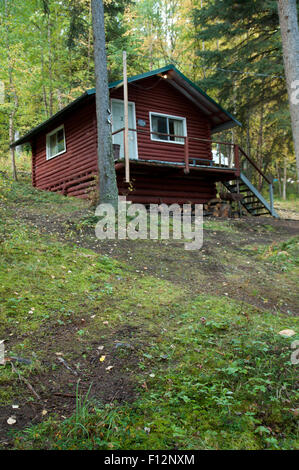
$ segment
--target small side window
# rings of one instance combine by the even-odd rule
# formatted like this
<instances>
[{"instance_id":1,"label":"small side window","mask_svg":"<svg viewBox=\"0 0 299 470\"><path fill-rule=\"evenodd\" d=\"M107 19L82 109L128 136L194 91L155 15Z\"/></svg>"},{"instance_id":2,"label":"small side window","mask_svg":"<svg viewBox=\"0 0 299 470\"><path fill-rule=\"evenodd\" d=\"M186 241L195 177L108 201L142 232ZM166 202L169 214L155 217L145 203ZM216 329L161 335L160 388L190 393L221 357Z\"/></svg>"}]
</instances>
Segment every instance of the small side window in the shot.
<instances>
[{"instance_id":1,"label":"small side window","mask_svg":"<svg viewBox=\"0 0 299 470\"><path fill-rule=\"evenodd\" d=\"M65 133L64 126L60 126L60 127L51 132L52 133L47 134L46 138L47 160L48 160L57 156L65 152L66 150L66 146Z\"/></svg>"}]
</instances>

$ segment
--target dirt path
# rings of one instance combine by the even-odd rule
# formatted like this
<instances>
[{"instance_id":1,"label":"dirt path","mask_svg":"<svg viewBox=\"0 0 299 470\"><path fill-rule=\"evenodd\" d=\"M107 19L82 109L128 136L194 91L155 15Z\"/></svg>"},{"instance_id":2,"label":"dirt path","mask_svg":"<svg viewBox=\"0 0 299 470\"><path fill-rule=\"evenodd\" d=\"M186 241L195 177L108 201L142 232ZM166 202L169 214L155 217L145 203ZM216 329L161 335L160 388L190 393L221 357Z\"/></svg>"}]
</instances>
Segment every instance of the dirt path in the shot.
<instances>
[{"instance_id":1,"label":"dirt path","mask_svg":"<svg viewBox=\"0 0 299 470\"><path fill-rule=\"evenodd\" d=\"M138 273L150 274L159 278L165 279L183 286L187 294L197 295L203 293L222 295L228 295L237 300L247 302L262 309L271 309L287 313L291 308L298 313L298 303L293 300L292 306L287 302L279 304L280 298L284 297L283 286L278 290L273 290L273 282L275 278L275 268L266 263L259 263L252 256L254 252L249 249L251 247L283 242L299 234L299 220L277 220L270 217L261 218L225 219L204 219L208 228L204 230L204 245L202 249L197 251L185 251L183 242L174 240L164 241L148 241L114 240L100 241L96 239L93 228L80 225L83 216L86 216L86 212L76 212L71 217L65 216L50 216L36 215L21 208L16 211L17 217L44 232L55 236L63 243L74 244L114 258L127 264L130 268ZM253 291L255 285L259 286L263 285L265 296L250 294L250 289L244 289L242 283L249 280ZM263 301L266 296L267 302Z\"/></svg>"}]
</instances>

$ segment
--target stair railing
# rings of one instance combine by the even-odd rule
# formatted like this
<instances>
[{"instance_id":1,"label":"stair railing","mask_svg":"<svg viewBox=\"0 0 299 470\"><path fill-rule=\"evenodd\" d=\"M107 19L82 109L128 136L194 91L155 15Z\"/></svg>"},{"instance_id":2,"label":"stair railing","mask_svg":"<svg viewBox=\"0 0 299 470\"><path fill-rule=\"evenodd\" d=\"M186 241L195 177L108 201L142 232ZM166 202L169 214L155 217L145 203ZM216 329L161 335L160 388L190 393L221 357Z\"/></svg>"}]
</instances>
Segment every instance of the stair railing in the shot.
<instances>
[{"instance_id":1,"label":"stair railing","mask_svg":"<svg viewBox=\"0 0 299 470\"><path fill-rule=\"evenodd\" d=\"M251 165L260 175L265 181L268 185L269 193L269 197L271 212L273 215L274 208L273 187L273 179L268 177L246 153L239 145L239 152Z\"/></svg>"}]
</instances>

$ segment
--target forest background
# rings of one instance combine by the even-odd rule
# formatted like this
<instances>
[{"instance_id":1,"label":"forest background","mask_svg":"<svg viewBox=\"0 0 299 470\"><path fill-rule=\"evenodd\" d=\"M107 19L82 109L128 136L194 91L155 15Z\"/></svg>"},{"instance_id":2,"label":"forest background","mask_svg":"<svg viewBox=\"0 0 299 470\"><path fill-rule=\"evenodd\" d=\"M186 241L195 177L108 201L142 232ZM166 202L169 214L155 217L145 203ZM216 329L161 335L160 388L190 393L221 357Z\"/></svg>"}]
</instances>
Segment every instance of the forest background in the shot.
<instances>
[{"instance_id":1,"label":"forest background","mask_svg":"<svg viewBox=\"0 0 299 470\"><path fill-rule=\"evenodd\" d=\"M122 51L127 50L129 76L149 71L172 63L242 122L243 127L223 133L219 138L239 143L264 172L274 175L276 196L294 198L298 193L298 188L287 92L283 64L281 38L276 0L244 0L240 2L227 0L104 0L109 76L111 82L122 77ZM0 89L0 161L3 168L9 160L9 142L48 118L95 84L94 71L92 23L90 0L0 0L0 80L3 85ZM25 162L30 165L30 152L17 152L16 161L17 167Z\"/></svg>"}]
</instances>

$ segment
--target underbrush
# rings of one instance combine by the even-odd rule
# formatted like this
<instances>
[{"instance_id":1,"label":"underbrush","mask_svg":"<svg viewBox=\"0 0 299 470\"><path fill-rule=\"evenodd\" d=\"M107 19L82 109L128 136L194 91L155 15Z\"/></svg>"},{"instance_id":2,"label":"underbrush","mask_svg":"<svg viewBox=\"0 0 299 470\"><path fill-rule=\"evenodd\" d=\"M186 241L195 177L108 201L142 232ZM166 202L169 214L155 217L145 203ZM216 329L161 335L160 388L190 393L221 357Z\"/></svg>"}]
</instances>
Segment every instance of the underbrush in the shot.
<instances>
[{"instance_id":1,"label":"underbrush","mask_svg":"<svg viewBox=\"0 0 299 470\"><path fill-rule=\"evenodd\" d=\"M259 252L261 259L265 260L273 264L277 268L282 271L289 271L294 268L299 266L299 236L292 238L285 242L279 243L275 242L266 248L259 248L258 252Z\"/></svg>"}]
</instances>

